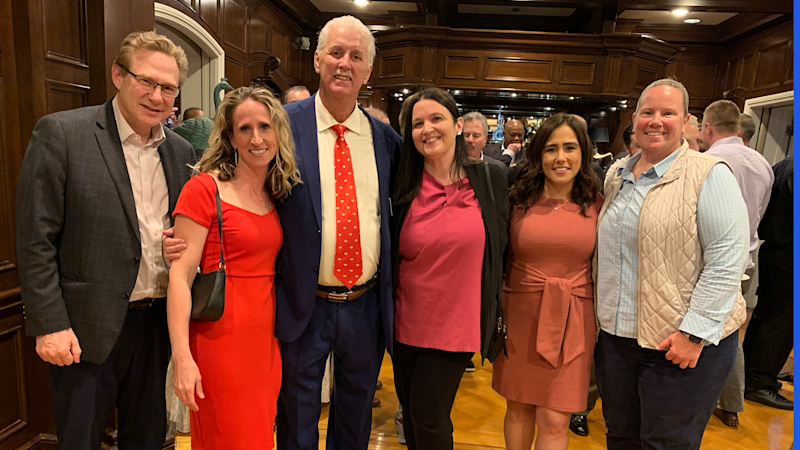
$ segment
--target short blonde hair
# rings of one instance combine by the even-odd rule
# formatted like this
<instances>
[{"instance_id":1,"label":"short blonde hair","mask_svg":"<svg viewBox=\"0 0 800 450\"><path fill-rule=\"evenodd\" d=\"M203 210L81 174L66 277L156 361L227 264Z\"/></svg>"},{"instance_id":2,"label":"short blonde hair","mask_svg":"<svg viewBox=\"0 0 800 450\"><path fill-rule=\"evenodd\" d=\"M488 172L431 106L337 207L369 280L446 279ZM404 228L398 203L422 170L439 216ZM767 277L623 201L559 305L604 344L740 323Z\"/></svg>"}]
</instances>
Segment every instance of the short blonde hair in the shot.
<instances>
[{"instance_id":1,"label":"short blonde hair","mask_svg":"<svg viewBox=\"0 0 800 450\"><path fill-rule=\"evenodd\" d=\"M135 53L140 50L145 50L163 53L174 58L179 69L179 78L178 85L182 86L188 75L188 61L185 53L183 49L175 44L168 38L151 31L137 31L129 34L123 41L116 58L113 63L128 70L131 66L131 62Z\"/></svg>"},{"instance_id":2,"label":"short blonde hair","mask_svg":"<svg viewBox=\"0 0 800 450\"><path fill-rule=\"evenodd\" d=\"M727 134L734 135L738 134L740 123L740 111L737 105L733 102L729 100L718 100L706 107L703 117L703 122L710 125L718 132L722 134Z\"/></svg>"},{"instance_id":3,"label":"short blonde hair","mask_svg":"<svg viewBox=\"0 0 800 450\"><path fill-rule=\"evenodd\" d=\"M241 87L226 94L217 111L209 140L209 148L204 153L201 159L193 169L197 172L205 172L218 171L218 179L223 182L236 179L236 151L231 144L230 137L233 133L233 116L235 109L249 98L264 105L269 113L278 138L278 150L275 157L269 164L266 186L267 192L273 200L282 200L290 194L292 186L300 182L300 174L296 165L293 142L288 115L277 98L268 89L257 87Z\"/></svg>"}]
</instances>

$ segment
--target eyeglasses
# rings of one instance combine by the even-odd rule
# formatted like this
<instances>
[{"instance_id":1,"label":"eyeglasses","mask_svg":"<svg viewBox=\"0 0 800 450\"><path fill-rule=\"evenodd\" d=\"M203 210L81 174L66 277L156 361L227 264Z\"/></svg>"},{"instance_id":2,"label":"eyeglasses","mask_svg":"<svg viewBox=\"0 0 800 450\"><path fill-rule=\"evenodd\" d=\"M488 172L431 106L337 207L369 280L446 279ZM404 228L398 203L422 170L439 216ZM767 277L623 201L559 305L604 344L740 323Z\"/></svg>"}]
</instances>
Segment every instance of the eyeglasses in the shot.
<instances>
[{"instance_id":1,"label":"eyeglasses","mask_svg":"<svg viewBox=\"0 0 800 450\"><path fill-rule=\"evenodd\" d=\"M161 86L161 95L168 97L175 97L180 93L180 88L175 86L157 83L157 82L146 77L131 72L128 68L121 64L117 64L128 73L137 81L151 93L155 91L157 87Z\"/></svg>"}]
</instances>

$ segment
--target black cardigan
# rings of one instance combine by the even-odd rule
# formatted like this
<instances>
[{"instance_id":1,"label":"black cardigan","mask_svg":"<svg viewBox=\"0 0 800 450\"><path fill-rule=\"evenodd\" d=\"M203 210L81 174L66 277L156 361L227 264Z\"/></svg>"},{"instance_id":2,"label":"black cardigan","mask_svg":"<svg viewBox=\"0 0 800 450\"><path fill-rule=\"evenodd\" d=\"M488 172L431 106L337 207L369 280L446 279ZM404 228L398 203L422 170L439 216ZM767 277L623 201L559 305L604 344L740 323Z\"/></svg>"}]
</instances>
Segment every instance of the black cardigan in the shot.
<instances>
[{"instance_id":1,"label":"black cardigan","mask_svg":"<svg viewBox=\"0 0 800 450\"><path fill-rule=\"evenodd\" d=\"M503 280L506 247L508 240L509 201L507 176L497 165L484 163L470 165L465 168L467 176L474 190L482 212L485 232L485 238L481 290L481 352L483 360L488 358L490 341L501 311L500 306L500 298ZM392 270L394 295L398 286L399 256L399 237L411 202L400 205L395 205L393 214L390 221ZM452 267L455 274L458 269L458 262L453 260ZM487 180L485 165L489 168L491 180ZM490 196L489 183L491 183L494 199Z\"/></svg>"}]
</instances>

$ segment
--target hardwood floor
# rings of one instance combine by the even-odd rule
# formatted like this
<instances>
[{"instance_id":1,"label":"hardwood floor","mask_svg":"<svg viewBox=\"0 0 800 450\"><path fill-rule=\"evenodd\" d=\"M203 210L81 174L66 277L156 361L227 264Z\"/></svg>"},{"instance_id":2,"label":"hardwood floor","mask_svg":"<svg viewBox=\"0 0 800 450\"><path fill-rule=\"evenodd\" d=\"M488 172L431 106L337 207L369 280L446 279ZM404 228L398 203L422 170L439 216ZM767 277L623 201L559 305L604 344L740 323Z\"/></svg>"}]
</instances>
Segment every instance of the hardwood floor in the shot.
<instances>
[{"instance_id":1,"label":"hardwood floor","mask_svg":"<svg viewBox=\"0 0 800 450\"><path fill-rule=\"evenodd\" d=\"M454 424L455 450L472 450L505 448L502 429L506 401L491 388L491 364L481 367L477 354L473 359L477 366L475 373L464 373L451 416ZM717 417L711 417L700 450L787 450L793 442L793 412L774 409L745 400L745 411L739 414L740 424L738 429L727 428ZM395 395L391 361L387 354L384 359L379 378L383 383L383 388L376 393L382 402L381 406L373 409L373 425L369 448L373 450L398 450L407 448L398 443L394 420L394 415L398 407L398 401ZM605 430L601 410L601 400L589 416L590 436L580 437L570 433L569 450L605 450ZM327 405L323 405L320 423L320 448L324 449L328 410ZM176 450L190 450L189 436L179 436L176 441ZM793 385L785 383L781 394L793 400Z\"/></svg>"}]
</instances>

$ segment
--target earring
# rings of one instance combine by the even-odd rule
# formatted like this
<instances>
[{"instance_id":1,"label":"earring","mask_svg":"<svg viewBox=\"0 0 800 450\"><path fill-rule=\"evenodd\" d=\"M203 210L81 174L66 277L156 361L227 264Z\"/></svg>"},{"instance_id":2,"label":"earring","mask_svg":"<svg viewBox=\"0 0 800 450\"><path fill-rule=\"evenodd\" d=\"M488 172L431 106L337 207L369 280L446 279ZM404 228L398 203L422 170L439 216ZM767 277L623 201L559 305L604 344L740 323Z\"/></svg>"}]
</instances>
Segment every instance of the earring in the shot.
<instances>
[{"instance_id":1,"label":"earring","mask_svg":"<svg viewBox=\"0 0 800 450\"><path fill-rule=\"evenodd\" d=\"M234 166L238 166L238 149L234 149L235 156L234 157Z\"/></svg>"}]
</instances>

